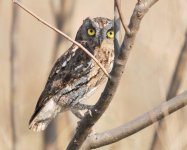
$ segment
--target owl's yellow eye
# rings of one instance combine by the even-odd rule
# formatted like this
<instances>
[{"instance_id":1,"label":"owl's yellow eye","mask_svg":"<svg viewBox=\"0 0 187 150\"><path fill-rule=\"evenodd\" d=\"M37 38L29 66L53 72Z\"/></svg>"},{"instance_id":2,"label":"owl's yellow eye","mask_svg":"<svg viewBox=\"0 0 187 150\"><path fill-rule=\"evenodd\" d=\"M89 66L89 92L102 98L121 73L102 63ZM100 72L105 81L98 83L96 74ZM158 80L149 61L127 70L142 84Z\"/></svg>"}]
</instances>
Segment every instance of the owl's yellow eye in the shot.
<instances>
[{"instance_id":1,"label":"owl's yellow eye","mask_svg":"<svg viewBox=\"0 0 187 150\"><path fill-rule=\"evenodd\" d=\"M87 31L88 35L90 36L94 36L96 33L94 29L93 28L89 28Z\"/></svg>"},{"instance_id":2,"label":"owl's yellow eye","mask_svg":"<svg viewBox=\"0 0 187 150\"><path fill-rule=\"evenodd\" d=\"M107 32L107 38L113 38L114 36L114 31L110 30Z\"/></svg>"}]
</instances>

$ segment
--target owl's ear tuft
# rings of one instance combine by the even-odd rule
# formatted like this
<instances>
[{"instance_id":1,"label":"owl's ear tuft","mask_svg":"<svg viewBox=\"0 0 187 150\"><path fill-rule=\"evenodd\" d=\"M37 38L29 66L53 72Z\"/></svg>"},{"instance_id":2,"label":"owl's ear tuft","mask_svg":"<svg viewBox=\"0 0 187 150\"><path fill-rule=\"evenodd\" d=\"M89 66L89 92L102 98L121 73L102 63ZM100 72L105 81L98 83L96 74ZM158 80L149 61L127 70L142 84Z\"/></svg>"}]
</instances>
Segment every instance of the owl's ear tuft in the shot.
<instances>
[{"instance_id":1,"label":"owl's ear tuft","mask_svg":"<svg viewBox=\"0 0 187 150\"><path fill-rule=\"evenodd\" d=\"M90 17L88 17L83 21L84 23L88 21L92 21L94 20Z\"/></svg>"}]
</instances>

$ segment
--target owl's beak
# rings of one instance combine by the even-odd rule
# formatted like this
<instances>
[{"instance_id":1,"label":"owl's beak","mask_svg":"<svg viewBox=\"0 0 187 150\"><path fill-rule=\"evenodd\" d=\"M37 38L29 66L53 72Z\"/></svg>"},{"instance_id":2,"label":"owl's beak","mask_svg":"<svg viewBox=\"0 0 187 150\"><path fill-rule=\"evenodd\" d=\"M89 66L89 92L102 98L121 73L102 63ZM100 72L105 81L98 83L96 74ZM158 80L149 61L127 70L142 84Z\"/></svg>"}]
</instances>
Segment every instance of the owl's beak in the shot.
<instances>
[{"instance_id":1,"label":"owl's beak","mask_svg":"<svg viewBox=\"0 0 187 150\"><path fill-rule=\"evenodd\" d=\"M98 45L100 48L103 41L103 38L102 37L98 37Z\"/></svg>"}]
</instances>

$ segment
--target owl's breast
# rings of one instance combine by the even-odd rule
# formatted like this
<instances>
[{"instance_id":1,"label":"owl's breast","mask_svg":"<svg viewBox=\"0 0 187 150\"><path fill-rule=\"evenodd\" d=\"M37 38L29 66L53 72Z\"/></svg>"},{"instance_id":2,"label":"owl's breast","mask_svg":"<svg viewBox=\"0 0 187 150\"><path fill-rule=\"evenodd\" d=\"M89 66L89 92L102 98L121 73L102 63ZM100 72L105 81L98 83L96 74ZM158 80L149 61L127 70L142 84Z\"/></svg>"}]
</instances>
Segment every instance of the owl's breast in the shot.
<instances>
[{"instance_id":1,"label":"owl's breast","mask_svg":"<svg viewBox=\"0 0 187 150\"><path fill-rule=\"evenodd\" d=\"M113 42L110 40L106 40L102 43L101 47L96 47L94 54L94 55L98 61L102 64L109 74L109 72L110 72L113 65L114 57L114 49ZM99 67L98 65L97 67Z\"/></svg>"},{"instance_id":2,"label":"owl's breast","mask_svg":"<svg viewBox=\"0 0 187 150\"><path fill-rule=\"evenodd\" d=\"M95 61L88 56L85 52L80 49L75 50L77 51L71 51L69 52L61 58L59 60L52 72L47 84L45 88L46 93L51 93L58 102L63 106L67 106L76 104L76 103L85 98L88 98L99 85L105 81L106 81L107 77L106 76L101 69L95 62ZM93 54L109 73L111 70L111 68L113 64L114 56L114 52L113 47L105 45L105 46L100 47L96 48ZM42 95L41 99L45 98Z\"/></svg>"}]
</instances>

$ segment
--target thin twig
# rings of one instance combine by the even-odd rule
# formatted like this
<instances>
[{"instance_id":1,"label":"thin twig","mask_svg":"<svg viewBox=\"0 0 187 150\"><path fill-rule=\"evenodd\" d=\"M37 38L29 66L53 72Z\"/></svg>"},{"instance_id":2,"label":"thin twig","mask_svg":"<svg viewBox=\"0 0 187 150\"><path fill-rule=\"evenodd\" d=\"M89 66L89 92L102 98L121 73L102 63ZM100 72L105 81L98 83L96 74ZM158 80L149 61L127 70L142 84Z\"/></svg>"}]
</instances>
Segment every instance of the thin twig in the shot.
<instances>
[{"instance_id":1,"label":"thin twig","mask_svg":"<svg viewBox=\"0 0 187 150\"><path fill-rule=\"evenodd\" d=\"M133 34L130 35L132 36L125 35L122 45L121 45L118 57L116 57L113 68L111 72L111 80L108 80L107 84L105 88L98 101L92 109L84 115L84 117L78 124L78 126L75 134L68 146L66 150L78 150L86 139L92 128L106 110L110 103L112 99L113 98L118 86L126 64L128 59L128 57L133 46L135 39L137 33L139 29L140 23L143 17L147 11L152 5L158 1L159 0L145 0L144 3L137 3L130 21L129 27L132 32L133 30ZM116 44L115 41L114 44Z\"/></svg>"},{"instance_id":2,"label":"thin twig","mask_svg":"<svg viewBox=\"0 0 187 150\"><path fill-rule=\"evenodd\" d=\"M184 77L186 69L185 69L187 65L187 32L186 30L186 35L184 43L178 58L175 69L173 73L171 81L167 95L166 100L170 100L173 97L177 95L179 89L183 79L184 79ZM159 140L158 136L159 132L159 131L163 125L163 121L160 121L158 125L156 130L154 134L151 146L151 148L149 149L154 150L156 146L156 144Z\"/></svg>"},{"instance_id":3,"label":"thin twig","mask_svg":"<svg viewBox=\"0 0 187 150\"><path fill-rule=\"evenodd\" d=\"M102 70L109 79L110 77L110 76L107 72L106 70L96 58L84 47L79 43L74 40L58 29L54 27L47 22L45 21L41 18L35 14L18 1L17 0L13 0L13 3L17 5L27 12L29 14L35 18L40 22L50 28L56 32L60 34L65 38L73 43L80 48L91 57Z\"/></svg>"},{"instance_id":4,"label":"thin twig","mask_svg":"<svg viewBox=\"0 0 187 150\"><path fill-rule=\"evenodd\" d=\"M129 36L130 34L131 33L129 28L128 27L125 23L123 14L120 7L119 6L119 1L117 0L115 0L115 2L119 15L122 25L125 31Z\"/></svg>"},{"instance_id":5,"label":"thin twig","mask_svg":"<svg viewBox=\"0 0 187 150\"><path fill-rule=\"evenodd\" d=\"M89 143L90 147L86 149L92 149L96 148L117 142L131 135L136 133L145 128L160 120L164 118L168 115L182 108L187 105L187 91L185 91L185 92L177 96L176 97L164 102L150 111L149 111L127 123L125 123L122 125L116 128L106 131L102 133L98 133L88 137L87 142Z\"/></svg>"}]
</instances>

